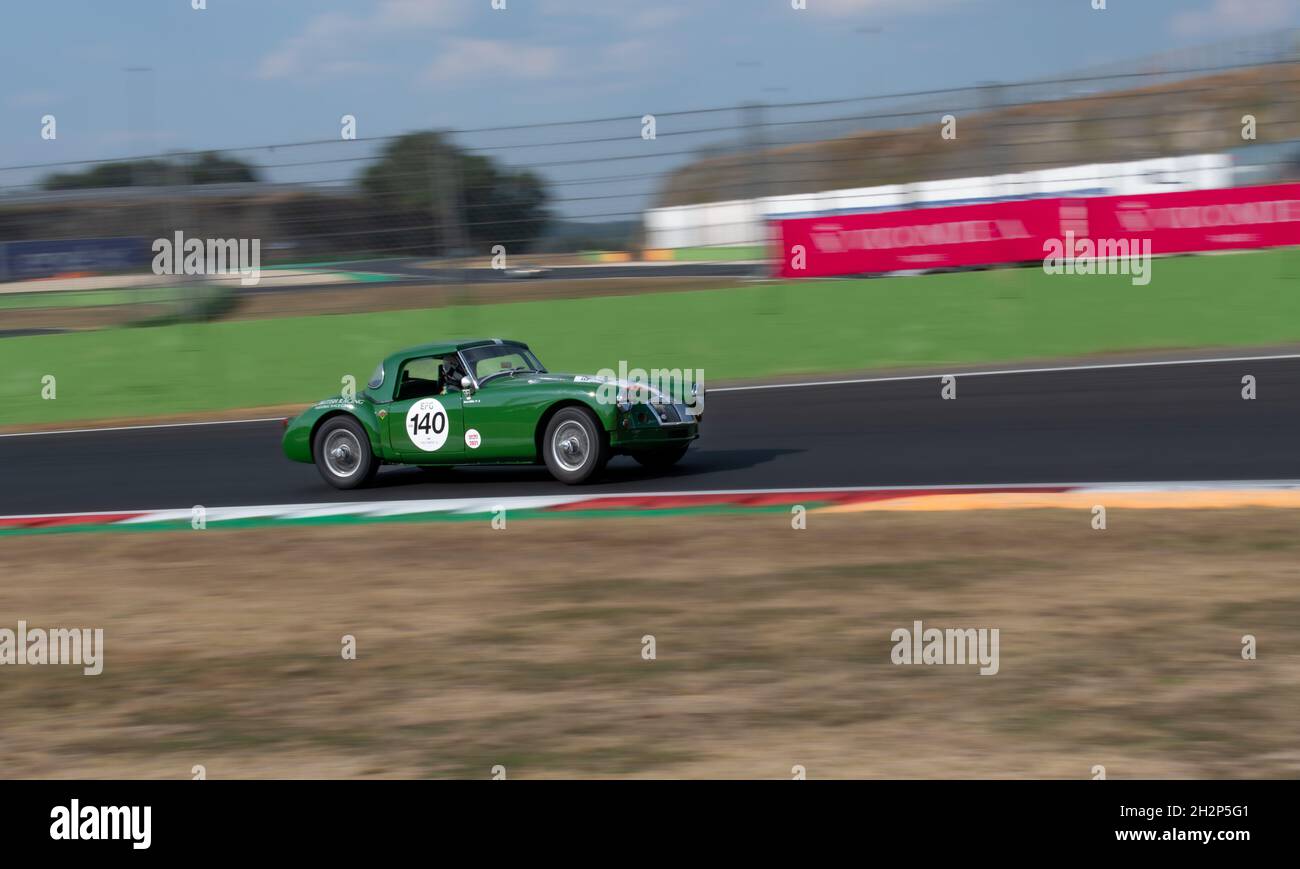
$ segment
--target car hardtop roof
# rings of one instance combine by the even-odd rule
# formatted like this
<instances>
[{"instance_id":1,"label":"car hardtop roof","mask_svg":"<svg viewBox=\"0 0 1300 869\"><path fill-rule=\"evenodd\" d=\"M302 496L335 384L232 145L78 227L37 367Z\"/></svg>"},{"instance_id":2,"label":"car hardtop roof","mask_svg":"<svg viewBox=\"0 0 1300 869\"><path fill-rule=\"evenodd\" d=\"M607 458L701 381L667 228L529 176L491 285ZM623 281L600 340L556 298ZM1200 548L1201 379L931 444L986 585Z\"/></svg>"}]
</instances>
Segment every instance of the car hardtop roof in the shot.
<instances>
[{"instance_id":1,"label":"car hardtop roof","mask_svg":"<svg viewBox=\"0 0 1300 869\"><path fill-rule=\"evenodd\" d=\"M429 356L437 356L477 347L497 345L505 345L528 346L522 342L498 338L485 338L454 341L435 342L416 346L404 349L390 355L386 361L403 361L407 359Z\"/></svg>"}]
</instances>

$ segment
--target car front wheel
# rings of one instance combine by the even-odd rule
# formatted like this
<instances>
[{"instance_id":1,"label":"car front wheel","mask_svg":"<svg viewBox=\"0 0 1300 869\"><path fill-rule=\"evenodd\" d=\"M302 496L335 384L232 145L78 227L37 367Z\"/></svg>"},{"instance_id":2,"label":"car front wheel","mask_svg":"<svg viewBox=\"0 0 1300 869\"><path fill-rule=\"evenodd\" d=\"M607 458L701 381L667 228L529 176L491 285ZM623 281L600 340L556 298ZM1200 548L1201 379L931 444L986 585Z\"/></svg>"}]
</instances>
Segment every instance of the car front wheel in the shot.
<instances>
[{"instance_id":1,"label":"car front wheel","mask_svg":"<svg viewBox=\"0 0 1300 869\"><path fill-rule=\"evenodd\" d=\"M340 489L352 489L362 486L371 481L377 472L380 463L373 455L368 436L359 421L347 416L339 416L327 420L318 430L314 438L313 455L320 474L331 485Z\"/></svg>"},{"instance_id":2,"label":"car front wheel","mask_svg":"<svg viewBox=\"0 0 1300 869\"><path fill-rule=\"evenodd\" d=\"M600 472L608 461L609 449L604 432L593 414L582 408L565 408L556 413L549 422L543 440L543 458L551 474L558 480L567 484L577 484L587 481Z\"/></svg>"}]
</instances>

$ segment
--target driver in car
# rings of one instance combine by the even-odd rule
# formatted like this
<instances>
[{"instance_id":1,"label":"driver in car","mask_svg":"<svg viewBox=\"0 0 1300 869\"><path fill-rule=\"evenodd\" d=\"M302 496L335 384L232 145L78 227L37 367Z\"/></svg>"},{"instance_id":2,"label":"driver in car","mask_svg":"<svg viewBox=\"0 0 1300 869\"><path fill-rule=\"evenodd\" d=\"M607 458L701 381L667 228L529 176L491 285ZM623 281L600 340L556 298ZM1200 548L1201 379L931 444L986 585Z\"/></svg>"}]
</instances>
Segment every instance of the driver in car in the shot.
<instances>
[{"instance_id":1,"label":"driver in car","mask_svg":"<svg viewBox=\"0 0 1300 869\"><path fill-rule=\"evenodd\" d=\"M443 359L443 374L444 390L449 392L454 391L460 391L461 387L461 379L465 374L458 360L454 355Z\"/></svg>"}]
</instances>

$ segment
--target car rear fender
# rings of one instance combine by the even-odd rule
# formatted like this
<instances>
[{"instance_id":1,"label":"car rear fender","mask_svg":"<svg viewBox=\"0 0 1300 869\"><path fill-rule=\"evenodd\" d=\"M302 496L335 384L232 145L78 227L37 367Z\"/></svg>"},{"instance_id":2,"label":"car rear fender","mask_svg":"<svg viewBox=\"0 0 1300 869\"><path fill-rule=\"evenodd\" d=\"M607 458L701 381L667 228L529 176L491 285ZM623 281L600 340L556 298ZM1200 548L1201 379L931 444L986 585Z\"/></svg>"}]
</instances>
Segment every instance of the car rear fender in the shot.
<instances>
[{"instance_id":1,"label":"car rear fender","mask_svg":"<svg viewBox=\"0 0 1300 869\"><path fill-rule=\"evenodd\" d=\"M313 453L312 458L315 459L314 450L316 435L321 426L328 420L342 416L350 417L359 422L367 434L373 454L382 459L385 455L379 424L377 418L368 420L361 415L347 410L338 409L325 413L313 423L309 434L308 441Z\"/></svg>"}]
</instances>

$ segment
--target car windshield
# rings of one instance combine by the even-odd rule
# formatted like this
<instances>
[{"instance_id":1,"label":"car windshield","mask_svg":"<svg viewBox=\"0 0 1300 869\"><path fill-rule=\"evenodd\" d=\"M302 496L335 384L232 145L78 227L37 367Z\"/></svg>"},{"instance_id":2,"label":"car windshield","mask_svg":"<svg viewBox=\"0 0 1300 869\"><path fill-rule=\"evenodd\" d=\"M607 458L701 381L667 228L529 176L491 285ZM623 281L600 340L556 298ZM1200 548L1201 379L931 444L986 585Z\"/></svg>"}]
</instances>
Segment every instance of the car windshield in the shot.
<instances>
[{"instance_id":1,"label":"car windshield","mask_svg":"<svg viewBox=\"0 0 1300 869\"><path fill-rule=\"evenodd\" d=\"M481 384L484 380L499 374L521 371L528 372L544 372L545 368L527 348L519 345L502 344L470 348L461 352L475 379Z\"/></svg>"}]
</instances>

